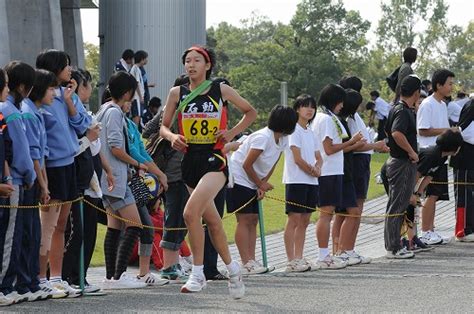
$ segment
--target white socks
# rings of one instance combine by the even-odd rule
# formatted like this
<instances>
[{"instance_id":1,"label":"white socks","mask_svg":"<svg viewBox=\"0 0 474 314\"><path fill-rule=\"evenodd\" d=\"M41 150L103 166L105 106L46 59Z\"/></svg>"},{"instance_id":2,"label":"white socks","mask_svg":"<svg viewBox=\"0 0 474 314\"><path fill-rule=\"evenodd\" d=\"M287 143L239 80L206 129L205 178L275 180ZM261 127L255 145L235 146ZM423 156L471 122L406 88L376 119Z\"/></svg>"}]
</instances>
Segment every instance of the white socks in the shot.
<instances>
[{"instance_id":1,"label":"white socks","mask_svg":"<svg viewBox=\"0 0 474 314\"><path fill-rule=\"evenodd\" d=\"M240 265L236 262L232 260L228 265L226 265L228 271L230 275L232 275L238 273L240 270Z\"/></svg>"},{"instance_id":2,"label":"white socks","mask_svg":"<svg viewBox=\"0 0 474 314\"><path fill-rule=\"evenodd\" d=\"M204 273L203 272L204 266L202 265L194 265L192 266L192 270L191 274L195 276L202 277L204 277Z\"/></svg>"},{"instance_id":3,"label":"white socks","mask_svg":"<svg viewBox=\"0 0 474 314\"><path fill-rule=\"evenodd\" d=\"M319 255L318 259L319 261L323 261L327 256L329 256L330 253L329 248L319 248Z\"/></svg>"}]
</instances>

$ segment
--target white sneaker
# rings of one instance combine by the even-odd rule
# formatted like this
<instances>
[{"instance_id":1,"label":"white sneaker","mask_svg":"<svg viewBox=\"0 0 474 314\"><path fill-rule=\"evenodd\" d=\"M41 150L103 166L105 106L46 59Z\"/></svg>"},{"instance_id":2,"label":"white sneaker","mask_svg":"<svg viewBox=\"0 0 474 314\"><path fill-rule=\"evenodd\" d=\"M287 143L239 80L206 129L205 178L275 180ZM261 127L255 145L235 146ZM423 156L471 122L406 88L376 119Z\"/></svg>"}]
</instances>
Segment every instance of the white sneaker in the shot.
<instances>
[{"instance_id":1,"label":"white sneaker","mask_svg":"<svg viewBox=\"0 0 474 314\"><path fill-rule=\"evenodd\" d=\"M349 255L360 260L360 264L367 264L371 263L372 259L373 258L363 256L361 255L357 252L353 250L352 252L347 252Z\"/></svg>"},{"instance_id":2,"label":"white sneaker","mask_svg":"<svg viewBox=\"0 0 474 314\"><path fill-rule=\"evenodd\" d=\"M64 291L54 288L49 281L44 282L46 283L40 283L39 285L42 291L48 294L48 298L52 298L55 299L64 298L68 296L68 293Z\"/></svg>"},{"instance_id":3,"label":"white sneaker","mask_svg":"<svg viewBox=\"0 0 474 314\"><path fill-rule=\"evenodd\" d=\"M244 275L252 275L265 273L269 270L267 268L257 262L258 261L251 260L241 267L243 276Z\"/></svg>"},{"instance_id":4,"label":"white sneaker","mask_svg":"<svg viewBox=\"0 0 474 314\"><path fill-rule=\"evenodd\" d=\"M199 292L205 288L207 284L206 281L205 277L203 274L200 276L196 276L198 275L191 274L188 279L186 283L181 287L181 292L184 293Z\"/></svg>"},{"instance_id":5,"label":"white sneaker","mask_svg":"<svg viewBox=\"0 0 474 314\"><path fill-rule=\"evenodd\" d=\"M340 254L333 257L334 259L338 259L342 262L344 262L348 265L346 266L351 266L356 265L361 263L361 259L358 258L351 255L344 251Z\"/></svg>"},{"instance_id":6,"label":"white sneaker","mask_svg":"<svg viewBox=\"0 0 474 314\"><path fill-rule=\"evenodd\" d=\"M82 295L82 291L81 290L72 288L66 281L60 280L61 281L56 281L50 282L52 287L57 289L58 290L63 291L68 294L67 295L68 298L76 298L81 296Z\"/></svg>"},{"instance_id":7,"label":"white sneaker","mask_svg":"<svg viewBox=\"0 0 474 314\"><path fill-rule=\"evenodd\" d=\"M443 238L436 233L435 233L432 231L426 231L420 238L420 240L427 245L435 245L443 243Z\"/></svg>"},{"instance_id":8,"label":"white sneaker","mask_svg":"<svg viewBox=\"0 0 474 314\"><path fill-rule=\"evenodd\" d=\"M403 248L395 252L389 251L387 251L386 258L389 259L409 259L414 257L415 256L413 252L409 251L404 247Z\"/></svg>"},{"instance_id":9,"label":"white sneaker","mask_svg":"<svg viewBox=\"0 0 474 314\"><path fill-rule=\"evenodd\" d=\"M143 282L139 282L136 278L128 276L126 273L122 273L121 277L117 280L113 279L104 279L103 284L102 286L104 290L109 290L128 289L132 289L143 288L147 286L147 284Z\"/></svg>"},{"instance_id":10,"label":"white sneaker","mask_svg":"<svg viewBox=\"0 0 474 314\"><path fill-rule=\"evenodd\" d=\"M186 273L190 273L192 270L193 260L192 255L190 256L179 256L179 263L181 266L182 270Z\"/></svg>"},{"instance_id":11,"label":"white sneaker","mask_svg":"<svg viewBox=\"0 0 474 314\"><path fill-rule=\"evenodd\" d=\"M305 272L311 269L311 267L305 260L301 259L295 259L287 263L286 272Z\"/></svg>"},{"instance_id":12,"label":"white sneaker","mask_svg":"<svg viewBox=\"0 0 474 314\"><path fill-rule=\"evenodd\" d=\"M319 266L321 270L332 270L341 269L347 267L347 263L345 262L334 258L329 255L323 260L318 260L317 263Z\"/></svg>"},{"instance_id":13,"label":"white sneaker","mask_svg":"<svg viewBox=\"0 0 474 314\"><path fill-rule=\"evenodd\" d=\"M86 282L85 284L83 293L85 294L89 294L99 292L101 289L102 288L96 285L93 285ZM81 289L79 285L73 285L71 286L75 289L81 290Z\"/></svg>"},{"instance_id":14,"label":"white sneaker","mask_svg":"<svg viewBox=\"0 0 474 314\"><path fill-rule=\"evenodd\" d=\"M229 293L233 299L238 299L242 298L245 294L245 286L242 279L242 273L240 269L237 273L233 274L229 274L229 281L228 283Z\"/></svg>"},{"instance_id":15,"label":"white sneaker","mask_svg":"<svg viewBox=\"0 0 474 314\"><path fill-rule=\"evenodd\" d=\"M458 237L457 236L456 241L463 242L474 242L474 233L470 233L472 234L465 235L464 237Z\"/></svg>"},{"instance_id":16,"label":"white sneaker","mask_svg":"<svg viewBox=\"0 0 474 314\"><path fill-rule=\"evenodd\" d=\"M41 289L40 289L35 292L28 292L28 302L32 302L36 301L43 300L47 299L49 296L49 294Z\"/></svg>"},{"instance_id":17,"label":"white sneaker","mask_svg":"<svg viewBox=\"0 0 474 314\"><path fill-rule=\"evenodd\" d=\"M4 295L1 291L0 294L0 306L8 306L14 304L14 300L10 297L8 295Z\"/></svg>"},{"instance_id":18,"label":"white sneaker","mask_svg":"<svg viewBox=\"0 0 474 314\"><path fill-rule=\"evenodd\" d=\"M169 280L164 279L160 278L157 278L153 273L149 272L146 275L142 276L142 277L138 275L137 277L137 281L145 283L148 286L162 286L169 283Z\"/></svg>"},{"instance_id":19,"label":"white sneaker","mask_svg":"<svg viewBox=\"0 0 474 314\"><path fill-rule=\"evenodd\" d=\"M24 294L20 294L16 291L13 291L6 296L13 300L15 304L17 304L23 302L28 301L28 298L31 293L32 292L28 292Z\"/></svg>"}]
</instances>

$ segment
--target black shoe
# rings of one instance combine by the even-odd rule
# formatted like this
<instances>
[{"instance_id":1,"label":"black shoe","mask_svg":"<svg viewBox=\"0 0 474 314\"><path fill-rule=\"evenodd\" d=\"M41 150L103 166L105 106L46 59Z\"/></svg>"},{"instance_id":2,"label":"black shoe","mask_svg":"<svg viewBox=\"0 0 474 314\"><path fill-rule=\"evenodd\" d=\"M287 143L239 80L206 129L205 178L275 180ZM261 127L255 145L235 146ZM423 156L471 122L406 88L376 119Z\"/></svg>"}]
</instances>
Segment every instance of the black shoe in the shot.
<instances>
[{"instance_id":1,"label":"black shoe","mask_svg":"<svg viewBox=\"0 0 474 314\"><path fill-rule=\"evenodd\" d=\"M410 250L414 252L424 252L433 250L433 247L426 244L422 241L416 236L415 235L411 241L410 241L411 243Z\"/></svg>"},{"instance_id":2,"label":"black shoe","mask_svg":"<svg viewBox=\"0 0 474 314\"><path fill-rule=\"evenodd\" d=\"M218 273L211 276L206 276L206 280L210 280L214 281L219 280L228 280L229 278L221 273L219 271Z\"/></svg>"}]
</instances>

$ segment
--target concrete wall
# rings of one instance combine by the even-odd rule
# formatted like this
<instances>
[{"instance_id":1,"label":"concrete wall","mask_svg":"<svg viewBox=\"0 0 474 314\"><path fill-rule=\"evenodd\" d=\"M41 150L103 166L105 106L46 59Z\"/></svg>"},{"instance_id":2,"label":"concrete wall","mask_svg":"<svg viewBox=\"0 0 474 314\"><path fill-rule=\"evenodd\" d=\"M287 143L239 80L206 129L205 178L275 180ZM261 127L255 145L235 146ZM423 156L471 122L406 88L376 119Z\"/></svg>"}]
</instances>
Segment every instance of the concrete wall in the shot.
<instances>
[{"instance_id":1,"label":"concrete wall","mask_svg":"<svg viewBox=\"0 0 474 314\"><path fill-rule=\"evenodd\" d=\"M34 66L36 57L39 52L45 49L51 48L64 50L71 55L72 63L74 65L84 66L84 56L82 38L81 22L79 13L80 5L80 0L0 0L0 67L14 59L24 61Z\"/></svg>"},{"instance_id":2,"label":"concrete wall","mask_svg":"<svg viewBox=\"0 0 474 314\"><path fill-rule=\"evenodd\" d=\"M150 88L150 95L160 97L164 103L168 92L176 77L184 71L181 61L182 52L194 44L205 44L206 40L205 18L206 14L206 0L201 0L100 0L99 11L99 30L101 61L101 81L106 84L108 79L112 73L115 62L119 60L123 51L128 48L135 50L145 50L149 53L148 63L145 67L148 75L149 83L157 83L156 88Z\"/></svg>"}]
</instances>

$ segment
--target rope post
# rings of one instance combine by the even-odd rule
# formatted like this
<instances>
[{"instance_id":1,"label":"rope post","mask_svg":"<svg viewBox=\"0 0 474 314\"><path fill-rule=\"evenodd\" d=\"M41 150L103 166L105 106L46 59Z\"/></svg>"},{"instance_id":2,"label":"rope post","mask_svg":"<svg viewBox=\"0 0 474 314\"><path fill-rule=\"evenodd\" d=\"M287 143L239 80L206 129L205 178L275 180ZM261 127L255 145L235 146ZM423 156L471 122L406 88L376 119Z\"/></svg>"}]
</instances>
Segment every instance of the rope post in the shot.
<instances>
[{"instance_id":1,"label":"rope post","mask_svg":"<svg viewBox=\"0 0 474 314\"><path fill-rule=\"evenodd\" d=\"M268 268L268 264L266 250L266 246L265 233L264 226L263 211L261 201L260 199L258 202L258 206L259 226L260 233L261 247L263 263L264 268Z\"/></svg>"},{"instance_id":2,"label":"rope post","mask_svg":"<svg viewBox=\"0 0 474 314\"><path fill-rule=\"evenodd\" d=\"M83 197L81 197L79 201L80 222L81 234L83 235L81 241L80 255L79 262L79 281L80 289L82 292L82 294L84 294L85 284L85 279L84 258L84 223L83 202Z\"/></svg>"}]
</instances>

